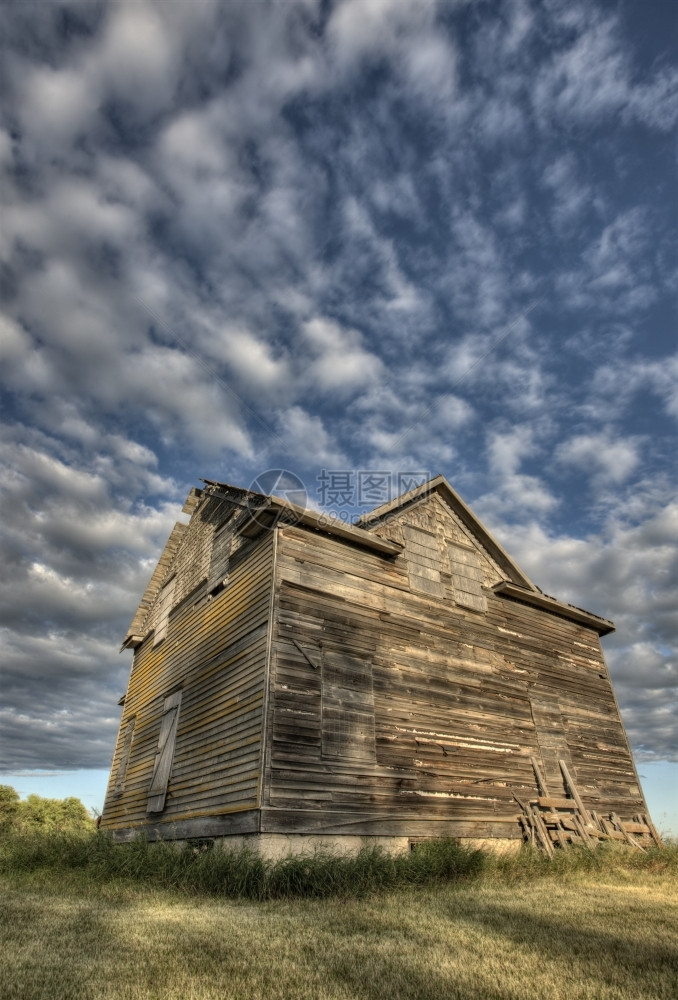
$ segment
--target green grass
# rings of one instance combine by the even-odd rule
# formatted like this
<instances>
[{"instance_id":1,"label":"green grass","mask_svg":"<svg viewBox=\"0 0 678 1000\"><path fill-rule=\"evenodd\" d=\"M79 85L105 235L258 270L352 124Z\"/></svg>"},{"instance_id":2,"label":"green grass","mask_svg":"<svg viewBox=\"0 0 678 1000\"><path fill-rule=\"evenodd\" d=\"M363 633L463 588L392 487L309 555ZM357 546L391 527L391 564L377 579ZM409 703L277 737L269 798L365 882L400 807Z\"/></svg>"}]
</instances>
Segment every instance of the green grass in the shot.
<instances>
[{"instance_id":1,"label":"green grass","mask_svg":"<svg viewBox=\"0 0 678 1000\"><path fill-rule=\"evenodd\" d=\"M621 849L561 853L552 863L530 851L502 859L465 850L452 842L429 845L400 859L369 851L354 859L317 855L270 866L248 853L203 852L142 843L114 848L105 838L52 838L0 841L0 990L3 1000L239 1000L530 1000L537 996L557 1000L674 1000L678 993L678 846L641 855Z\"/></svg>"},{"instance_id":2,"label":"green grass","mask_svg":"<svg viewBox=\"0 0 678 1000\"><path fill-rule=\"evenodd\" d=\"M259 900L293 896L324 898L337 895L359 897L376 890L393 889L413 885L426 885L455 878L477 877L487 865L488 855L463 846L452 840L427 843L406 854L393 856L378 848L367 848L355 855L319 850L312 854L293 856L271 863L249 849L233 851L222 848L210 850L188 844L181 847L168 843L150 843L140 838L129 844L116 845L104 834L9 834L0 840L0 871L15 877L30 876L44 884L58 877L61 885L68 884L74 888L92 883L96 886L123 881L166 889L171 888L189 892Z\"/></svg>"},{"instance_id":3,"label":"green grass","mask_svg":"<svg viewBox=\"0 0 678 1000\"><path fill-rule=\"evenodd\" d=\"M556 853L552 861L540 852L529 850L501 856L470 848L450 839L422 843L412 852L393 856L378 848L366 848L356 855L323 850L270 862L251 850L212 849L188 844L180 846L165 842L151 843L141 838L128 844L116 845L106 834L96 833L12 833L0 838L0 872L15 878L28 878L43 885L55 880L74 889L122 882L201 894L262 900L289 897L326 898L335 896L359 898L372 892L459 881L499 879L503 884L546 876L591 873L615 873L623 869L678 875L678 845L635 853L623 848L600 846L594 853L583 848Z\"/></svg>"}]
</instances>

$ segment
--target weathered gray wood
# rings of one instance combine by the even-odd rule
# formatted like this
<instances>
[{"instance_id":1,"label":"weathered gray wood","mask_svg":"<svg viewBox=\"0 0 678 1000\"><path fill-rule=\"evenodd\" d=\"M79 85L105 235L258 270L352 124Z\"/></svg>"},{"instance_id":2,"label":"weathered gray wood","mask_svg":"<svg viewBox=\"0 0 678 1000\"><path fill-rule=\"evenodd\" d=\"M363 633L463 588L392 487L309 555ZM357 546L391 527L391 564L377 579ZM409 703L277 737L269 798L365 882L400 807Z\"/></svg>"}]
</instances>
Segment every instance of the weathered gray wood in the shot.
<instances>
[{"instance_id":1,"label":"weathered gray wood","mask_svg":"<svg viewBox=\"0 0 678 1000\"><path fill-rule=\"evenodd\" d=\"M103 828L134 824L142 826L148 822L146 810L162 713L151 707L161 705L168 688L182 685L181 729L177 735L170 793L164 804L163 820L171 821L197 808L202 787L208 788L211 774L216 777L217 790L213 808L234 811L247 805L256 805L261 772L261 737L263 684L271 593L271 535L254 542L245 560L230 571L227 587L209 604L202 603L200 589L174 611L169 620L168 640L154 649L149 642L138 649L121 722L123 734L129 717L136 715L137 723L123 795L109 795L104 813ZM252 776L233 785L231 781L241 773ZM196 558L190 545L185 554L186 559ZM219 801L218 786L223 788L223 802ZM180 547L177 558L185 558Z\"/></svg>"},{"instance_id":2,"label":"weathered gray wood","mask_svg":"<svg viewBox=\"0 0 678 1000\"><path fill-rule=\"evenodd\" d=\"M617 830L621 833L628 844L644 853L646 853L644 849L626 828L624 823L616 813L611 813L611 819Z\"/></svg>"},{"instance_id":3,"label":"weathered gray wood","mask_svg":"<svg viewBox=\"0 0 678 1000\"><path fill-rule=\"evenodd\" d=\"M454 598L457 603L484 612L487 608L487 600L482 588L484 576L478 551L474 547L457 542L451 542L447 544L454 591Z\"/></svg>"},{"instance_id":4,"label":"weathered gray wood","mask_svg":"<svg viewBox=\"0 0 678 1000\"><path fill-rule=\"evenodd\" d=\"M322 758L349 758L375 763L375 735L374 702L372 676L372 665L369 660L326 649L323 656L322 671Z\"/></svg>"},{"instance_id":5,"label":"weathered gray wood","mask_svg":"<svg viewBox=\"0 0 678 1000\"><path fill-rule=\"evenodd\" d=\"M444 589L440 573L440 551L436 537L418 527L407 524L403 528L403 535L405 542L405 557L407 565L410 585L415 592L425 593L437 597L444 597Z\"/></svg>"},{"instance_id":6,"label":"weathered gray wood","mask_svg":"<svg viewBox=\"0 0 678 1000\"><path fill-rule=\"evenodd\" d=\"M176 579L174 577L164 585L160 593L159 600L158 619L155 628L154 641L154 645L158 644L165 638L167 631L169 615L173 605Z\"/></svg>"},{"instance_id":7,"label":"weathered gray wood","mask_svg":"<svg viewBox=\"0 0 678 1000\"><path fill-rule=\"evenodd\" d=\"M119 760L117 766L116 779L114 788L114 792L117 796L121 795L125 787L125 782L131 747L135 725L135 719L133 718L128 721L123 741Z\"/></svg>"},{"instance_id":8,"label":"weathered gray wood","mask_svg":"<svg viewBox=\"0 0 678 1000\"><path fill-rule=\"evenodd\" d=\"M229 562L233 537L233 522L229 520L215 531L212 546L209 574L206 589L209 594L217 588L226 584L229 570Z\"/></svg>"},{"instance_id":9,"label":"weathered gray wood","mask_svg":"<svg viewBox=\"0 0 678 1000\"><path fill-rule=\"evenodd\" d=\"M643 820L647 825L650 829L651 836L656 846L660 848L663 846L662 841L648 813L641 816Z\"/></svg>"},{"instance_id":10,"label":"weathered gray wood","mask_svg":"<svg viewBox=\"0 0 678 1000\"><path fill-rule=\"evenodd\" d=\"M181 692L177 691L165 698L157 750L148 795L147 813L161 813L164 808L168 784L173 760L179 712L181 701Z\"/></svg>"},{"instance_id":11,"label":"weathered gray wood","mask_svg":"<svg viewBox=\"0 0 678 1000\"><path fill-rule=\"evenodd\" d=\"M259 810L251 808L249 810L220 815L201 816L184 820L159 822L153 821L143 826L144 834L151 841L166 839L176 840L207 837L222 837L259 832ZM122 843L138 838L140 829L138 826L128 827L121 826L113 832L114 841Z\"/></svg>"},{"instance_id":12,"label":"weathered gray wood","mask_svg":"<svg viewBox=\"0 0 678 1000\"><path fill-rule=\"evenodd\" d=\"M632 834L650 834L651 831L649 826L644 823L636 822L622 821L622 826L625 832Z\"/></svg>"},{"instance_id":13,"label":"weathered gray wood","mask_svg":"<svg viewBox=\"0 0 678 1000\"><path fill-rule=\"evenodd\" d=\"M555 832L561 849L565 850L569 848L569 842L568 837L560 820L558 820L554 825Z\"/></svg>"},{"instance_id":14,"label":"weathered gray wood","mask_svg":"<svg viewBox=\"0 0 678 1000\"><path fill-rule=\"evenodd\" d=\"M547 785L542 773L536 757L533 754L530 759L537 783L537 785L540 796L549 797L549 793ZM553 806L551 802L540 799L539 804L541 806L549 806L557 808L557 806Z\"/></svg>"},{"instance_id":15,"label":"weathered gray wood","mask_svg":"<svg viewBox=\"0 0 678 1000\"><path fill-rule=\"evenodd\" d=\"M292 642L313 669L319 669L322 664L322 658L319 650L314 650L308 646L302 646L296 639L292 638Z\"/></svg>"},{"instance_id":16,"label":"weathered gray wood","mask_svg":"<svg viewBox=\"0 0 678 1000\"><path fill-rule=\"evenodd\" d=\"M576 786L565 761L561 759L559 764L567 789L569 793L575 801L580 812L585 822L592 823L591 817L588 811L582 801Z\"/></svg>"},{"instance_id":17,"label":"weathered gray wood","mask_svg":"<svg viewBox=\"0 0 678 1000\"><path fill-rule=\"evenodd\" d=\"M584 822L578 812L575 812L572 817L572 821L577 832L584 843L590 850L594 847Z\"/></svg>"},{"instance_id":18,"label":"weathered gray wood","mask_svg":"<svg viewBox=\"0 0 678 1000\"><path fill-rule=\"evenodd\" d=\"M534 806L532 809L532 816L535 828L539 841L549 857L552 857L554 849L547 830L538 809Z\"/></svg>"},{"instance_id":19,"label":"weathered gray wood","mask_svg":"<svg viewBox=\"0 0 678 1000\"><path fill-rule=\"evenodd\" d=\"M506 817L484 818L461 816L452 819L425 812L412 815L407 813L376 815L369 811L355 809L312 811L299 806L295 808L262 808L261 813L261 832L302 833L318 835L393 836L404 836L414 838L423 836L442 837L499 837L503 839L520 839L520 829L514 814Z\"/></svg>"}]
</instances>

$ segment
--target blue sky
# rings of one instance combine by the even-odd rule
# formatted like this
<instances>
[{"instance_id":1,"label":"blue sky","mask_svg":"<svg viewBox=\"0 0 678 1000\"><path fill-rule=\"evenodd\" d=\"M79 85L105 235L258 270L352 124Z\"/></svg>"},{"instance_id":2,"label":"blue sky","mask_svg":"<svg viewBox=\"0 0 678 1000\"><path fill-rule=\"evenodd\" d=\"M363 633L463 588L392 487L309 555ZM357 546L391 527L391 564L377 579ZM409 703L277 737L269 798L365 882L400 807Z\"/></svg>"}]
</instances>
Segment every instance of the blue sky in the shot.
<instances>
[{"instance_id":1,"label":"blue sky","mask_svg":"<svg viewBox=\"0 0 678 1000\"><path fill-rule=\"evenodd\" d=\"M675 127L678 111L675 8L671 3L349 0L342 3L56 2L3 4L0 12L4 50L0 64L0 349L2 384L0 588L3 689L0 781L41 783L44 795L72 771L73 794L109 765L130 661L117 648L188 489L203 476L246 486L267 468L288 468L302 479L315 506L322 470L443 473L542 590L615 620L618 631L603 644L638 765L662 774L658 812L676 815L676 435L677 400ZM351 496L338 514L351 518L360 511Z\"/></svg>"}]
</instances>

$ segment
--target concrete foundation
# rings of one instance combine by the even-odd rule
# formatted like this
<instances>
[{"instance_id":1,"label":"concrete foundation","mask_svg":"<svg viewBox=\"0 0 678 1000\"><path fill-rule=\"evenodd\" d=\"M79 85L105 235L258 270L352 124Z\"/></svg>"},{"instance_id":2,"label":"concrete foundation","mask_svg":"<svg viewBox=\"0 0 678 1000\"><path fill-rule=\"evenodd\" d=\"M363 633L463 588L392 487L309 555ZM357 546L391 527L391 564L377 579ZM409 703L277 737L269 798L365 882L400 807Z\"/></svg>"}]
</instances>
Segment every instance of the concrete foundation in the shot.
<instances>
[{"instance_id":1,"label":"concrete foundation","mask_svg":"<svg viewBox=\"0 0 678 1000\"><path fill-rule=\"evenodd\" d=\"M464 845L476 849L480 849L493 852L496 854L515 854L519 852L523 843L522 839L508 839L490 838L482 839L460 838L459 842Z\"/></svg>"},{"instance_id":2,"label":"concrete foundation","mask_svg":"<svg viewBox=\"0 0 678 1000\"><path fill-rule=\"evenodd\" d=\"M390 853L404 853L410 849L410 840L406 837L395 837L327 836L296 834L263 833L261 834L247 834L215 840L215 844L228 850L238 850L245 847L257 852L267 859L276 860L292 855L311 854L325 850L333 853L356 854L363 848L378 846Z\"/></svg>"},{"instance_id":3,"label":"concrete foundation","mask_svg":"<svg viewBox=\"0 0 678 1000\"><path fill-rule=\"evenodd\" d=\"M415 845L423 842L423 838L411 838L400 836L322 836L316 835L263 833L238 835L214 839L215 848L236 851L246 847L273 861L293 855L312 854L322 850L343 854L357 854L361 849L378 846L386 852L392 854L406 853ZM501 854L508 853L517 853L520 849L522 841L517 839L480 839L460 838L458 843L476 849L481 849Z\"/></svg>"}]
</instances>

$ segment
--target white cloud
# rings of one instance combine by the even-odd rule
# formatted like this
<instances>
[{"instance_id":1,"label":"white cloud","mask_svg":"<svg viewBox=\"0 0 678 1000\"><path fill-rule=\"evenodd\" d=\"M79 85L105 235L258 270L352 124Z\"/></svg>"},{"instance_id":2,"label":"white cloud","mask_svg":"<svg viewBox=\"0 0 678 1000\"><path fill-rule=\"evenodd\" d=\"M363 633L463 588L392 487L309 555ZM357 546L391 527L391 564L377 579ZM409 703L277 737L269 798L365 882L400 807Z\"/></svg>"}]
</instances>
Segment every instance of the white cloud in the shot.
<instances>
[{"instance_id":1,"label":"white cloud","mask_svg":"<svg viewBox=\"0 0 678 1000\"><path fill-rule=\"evenodd\" d=\"M667 355L656 360L635 356L630 357L622 355L607 360L594 371L584 411L602 421L623 414L631 407L636 396L643 391L650 391L658 397L666 414L674 418L678 417L678 354Z\"/></svg>"},{"instance_id":2,"label":"white cloud","mask_svg":"<svg viewBox=\"0 0 678 1000\"><path fill-rule=\"evenodd\" d=\"M213 340L210 353L221 357L237 375L239 382L258 391L264 390L268 393L284 390L290 387L291 374L289 360L285 352L275 353L273 347L247 330L241 329L223 329Z\"/></svg>"},{"instance_id":3,"label":"white cloud","mask_svg":"<svg viewBox=\"0 0 678 1000\"><path fill-rule=\"evenodd\" d=\"M10 317L0 314L0 360L5 364L15 364L24 360L33 345L31 339L22 327Z\"/></svg>"},{"instance_id":4,"label":"white cloud","mask_svg":"<svg viewBox=\"0 0 678 1000\"><path fill-rule=\"evenodd\" d=\"M552 56L538 74L533 91L534 108L543 128L551 128L554 118L591 124L621 112L626 119L637 119L649 127L669 131L677 116L675 96L678 91L678 72L673 68L663 68L649 82L636 81L628 46L623 39L619 16L574 4L568 24L570 41Z\"/></svg>"},{"instance_id":5,"label":"white cloud","mask_svg":"<svg viewBox=\"0 0 678 1000\"><path fill-rule=\"evenodd\" d=\"M379 292L383 299L383 306L387 309L415 316L425 314L427 308L425 298L406 276L401 268L396 247L392 240L384 238L380 233L365 204L360 203L354 196L349 196L343 206L343 218L346 235L353 247L356 255L372 278L379 280Z\"/></svg>"},{"instance_id":6,"label":"white cloud","mask_svg":"<svg viewBox=\"0 0 678 1000\"><path fill-rule=\"evenodd\" d=\"M538 450L534 440L534 433L530 427L523 425L504 433L495 431L489 435L488 444L488 455L490 467L503 475L512 475L519 469L524 459L535 455Z\"/></svg>"},{"instance_id":7,"label":"white cloud","mask_svg":"<svg viewBox=\"0 0 678 1000\"><path fill-rule=\"evenodd\" d=\"M612 16L605 19L593 16L569 46L556 53L538 76L534 93L535 108L545 125L554 113L560 117L588 120L616 111L625 104L628 90L628 60L618 44L616 36L616 21Z\"/></svg>"},{"instance_id":8,"label":"white cloud","mask_svg":"<svg viewBox=\"0 0 678 1000\"><path fill-rule=\"evenodd\" d=\"M555 508L558 502L543 478L520 471L525 460L543 454L543 446L539 443L531 426L522 424L510 430L494 429L489 430L486 444L491 491L480 496L476 503L481 516L499 519L515 519L522 523L530 517L542 517Z\"/></svg>"},{"instance_id":9,"label":"white cloud","mask_svg":"<svg viewBox=\"0 0 678 1000\"><path fill-rule=\"evenodd\" d=\"M141 466L157 466L158 462L157 456L150 448L135 441L129 440L118 434L113 434L108 437L108 441L117 456L120 458Z\"/></svg>"},{"instance_id":10,"label":"white cloud","mask_svg":"<svg viewBox=\"0 0 678 1000\"><path fill-rule=\"evenodd\" d=\"M253 453L251 438L243 423L239 398L223 390L226 384L218 383L206 378L204 369L191 357L178 350L158 347L148 348L126 358L121 374L124 381L117 389L117 399L122 395L121 388L133 406L136 399L143 399L143 409L155 425L162 438L168 443L176 440L193 441L202 448L229 451L252 457Z\"/></svg>"},{"instance_id":11,"label":"white cloud","mask_svg":"<svg viewBox=\"0 0 678 1000\"><path fill-rule=\"evenodd\" d=\"M450 41L436 26L436 4L430 0L420 0L415 4L402 3L398 0L383 0L377 4L369 0L345 0L335 7L328 25L327 32L333 58L340 69L346 72L363 60L389 59L415 92L435 101L449 99L455 89L456 79L456 56Z\"/></svg>"},{"instance_id":12,"label":"white cloud","mask_svg":"<svg viewBox=\"0 0 678 1000\"><path fill-rule=\"evenodd\" d=\"M640 439L616 438L609 432L577 435L564 441L557 447L555 455L557 462L576 467L598 484L619 484L627 480L636 468L640 460L638 452L641 443Z\"/></svg>"},{"instance_id":13,"label":"white cloud","mask_svg":"<svg viewBox=\"0 0 678 1000\"><path fill-rule=\"evenodd\" d=\"M0 456L7 464L6 468L22 478L28 484L38 485L46 491L59 491L66 490L68 494L79 500L96 501L104 498L106 486L100 477L83 470L79 470L51 455L37 450L26 445L3 444Z\"/></svg>"},{"instance_id":14,"label":"white cloud","mask_svg":"<svg viewBox=\"0 0 678 1000\"><path fill-rule=\"evenodd\" d=\"M7 166L10 162L12 157L13 143L10 134L4 129L0 127L0 168Z\"/></svg>"},{"instance_id":15,"label":"white cloud","mask_svg":"<svg viewBox=\"0 0 678 1000\"><path fill-rule=\"evenodd\" d=\"M451 243L447 261L448 271L442 283L445 290L451 297L456 314L462 318L471 320L481 328L492 327L499 323L511 321L507 315L508 281L508 268L504 259L501 246L496 236L476 213L466 210L455 210L450 221Z\"/></svg>"},{"instance_id":16,"label":"white cloud","mask_svg":"<svg viewBox=\"0 0 678 1000\"><path fill-rule=\"evenodd\" d=\"M169 177L181 174L195 182L213 179L218 174L225 175L233 170L235 160L224 139L226 124L223 118L224 107L217 102L199 110L184 111L169 121L159 140L158 151Z\"/></svg>"},{"instance_id":17,"label":"white cloud","mask_svg":"<svg viewBox=\"0 0 678 1000\"><path fill-rule=\"evenodd\" d=\"M574 154L569 152L548 163L543 173L543 185L553 192L554 201L552 215L554 228L558 233L566 234L571 226L581 221L584 213L590 210L595 197L591 187L580 175L580 169Z\"/></svg>"},{"instance_id":18,"label":"white cloud","mask_svg":"<svg viewBox=\"0 0 678 1000\"><path fill-rule=\"evenodd\" d=\"M100 86L120 97L124 97L131 105L148 113L171 105L181 69L181 62L178 57L180 40L164 15L163 8L151 3L125 0L109 6L105 29L100 45L92 56L88 69L91 78L98 79Z\"/></svg>"},{"instance_id":19,"label":"white cloud","mask_svg":"<svg viewBox=\"0 0 678 1000\"><path fill-rule=\"evenodd\" d=\"M316 317L303 324L302 333L310 349L311 358L306 369L306 380L308 385L324 391L344 393L354 391L368 384L381 376L382 366L378 357L365 349L361 335L357 330L343 328L335 322L324 317Z\"/></svg>"},{"instance_id":20,"label":"white cloud","mask_svg":"<svg viewBox=\"0 0 678 1000\"><path fill-rule=\"evenodd\" d=\"M328 430L319 416L312 416L300 406L296 405L284 411L279 422L281 436L285 441L288 454L304 464L337 468L346 467L347 460L344 454L337 448L330 429Z\"/></svg>"},{"instance_id":21,"label":"white cloud","mask_svg":"<svg viewBox=\"0 0 678 1000\"><path fill-rule=\"evenodd\" d=\"M41 145L64 144L71 142L90 127L98 110L99 98L80 68L55 69L43 66L30 67L20 64L14 69L23 93L22 119L32 141Z\"/></svg>"},{"instance_id":22,"label":"white cloud","mask_svg":"<svg viewBox=\"0 0 678 1000\"><path fill-rule=\"evenodd\" d=\"M0 131L3 213L0 278L6 310L0 340L11 421L1 453L6 516L1 531L5 606L21 712L47 733L64 703L90 699L99 707L67 732L93 748L90 730L111 711L101 692L102 664L132 610L189 485L202 473L246 484L271 458L311 476L318 466L447 471L536 571L558 593L621 616L625 648L612 647L633 732L666 749L660 693L668 641L671 588L666 523L651 512L670 495L668 415L678 415L676 365L667 333L676 278L663 179L667 131L675 117L676 74L662 54L649 69L620 12L595 4L510 2L500 5L381 2L250 4L124 2L71 7L66 38L61 3L47 4L38 20L20 3L0 8L3 33L10 41L3 64L8 131ZM35 660L54 678L44 713L28 711ZM20 754L37 754L13 716ZM647 675L649 695L630 683L634 669ZM593 496L581 489L581 473L590 476ZM105 675L123 677L110 660Z\"/></svg>"},{"instance_id":23,"label":"white cloud","mask_svg":"<svg viewBox=\"0 0 678 1000\"><path fill-rule=\"evenodd\" d=\"M674 127L678 118L678 70L674 67L666 67L660 71L654 79L647 83L635 84L629 95L629 103L624 116L631 119L637 118L649 127L668 132Z\"/></svg>"}]
</instances>

